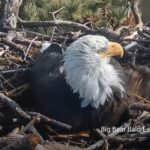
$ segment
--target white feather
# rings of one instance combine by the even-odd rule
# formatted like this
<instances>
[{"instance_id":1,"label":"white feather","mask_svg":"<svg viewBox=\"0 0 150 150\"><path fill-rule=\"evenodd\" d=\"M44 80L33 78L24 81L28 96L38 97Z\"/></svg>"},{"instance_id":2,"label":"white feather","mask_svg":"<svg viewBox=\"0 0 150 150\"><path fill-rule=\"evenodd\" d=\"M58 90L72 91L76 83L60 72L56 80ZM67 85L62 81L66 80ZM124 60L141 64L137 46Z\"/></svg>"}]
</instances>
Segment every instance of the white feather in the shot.
<instances>
[{"instance_id":1,"label":"white feather","mask_svg":"<svg viewBox=\"0 0 150 150\"><path fill-rule=\"evenodd\" d=\"M81 107L85 107L89 105L89 104L93 107L98 109L99 105L104 105L108 98L112 96L113 90L112 92L112 87L113 87L117 88L121 95L122 93L123 95L124 90L121 79L119 77L119 72L109 63L109 59L107 58L100 58L99 54L97 53L99 50L103 51L107 49L108 47L108 41L105 37L96 35L89 35L82 37L77 40L70 46L69 46L64 54L64 68L66 75L66 80L67 82L71 87L74 93L78 92L80 96L83 100L81 104Z\"/></svg>"},{"instance_id":2,"label":"white feather","mask_svg":"<svg viewBox=\"0 0 150 150\"><path fill-rule=\"evenodd\" d=\"M40 52L43 53L52 43L48 41L46 41L42 43L42 48L41 46Z\"/></svg>"}]
</instances>

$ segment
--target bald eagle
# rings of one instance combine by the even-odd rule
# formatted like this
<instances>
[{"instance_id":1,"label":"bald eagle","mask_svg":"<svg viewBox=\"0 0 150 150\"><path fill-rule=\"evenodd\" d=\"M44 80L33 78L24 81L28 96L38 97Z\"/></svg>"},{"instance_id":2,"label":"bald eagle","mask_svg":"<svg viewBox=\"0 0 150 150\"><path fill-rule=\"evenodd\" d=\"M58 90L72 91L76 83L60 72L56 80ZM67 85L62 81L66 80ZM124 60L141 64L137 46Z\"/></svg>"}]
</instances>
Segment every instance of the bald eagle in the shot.
<instances>
[{"instance_id":1,"label":"bald eagle","mask_svg":"<svg viewBox=\"0 0 150 150\"><path fill-rule=\"evenodd\" d=\"M75 41L67 48L63 54L59 45L55 44L51 44L40 56L35 63L31 73L31 84L35 97L40 112L45 114L50 117L68 124L72 125L73 130L82 130L94 128L99 127L102 125L116 125L121 118L127 110L126 103L123 99L125 94L124 83L121 77L122 73L119 66L112 58L112 56L123 56L124 51L121 45L115 42L111 42L103 36L97 35L87 35L79 38Z\"/></svg>"}]
</instances>

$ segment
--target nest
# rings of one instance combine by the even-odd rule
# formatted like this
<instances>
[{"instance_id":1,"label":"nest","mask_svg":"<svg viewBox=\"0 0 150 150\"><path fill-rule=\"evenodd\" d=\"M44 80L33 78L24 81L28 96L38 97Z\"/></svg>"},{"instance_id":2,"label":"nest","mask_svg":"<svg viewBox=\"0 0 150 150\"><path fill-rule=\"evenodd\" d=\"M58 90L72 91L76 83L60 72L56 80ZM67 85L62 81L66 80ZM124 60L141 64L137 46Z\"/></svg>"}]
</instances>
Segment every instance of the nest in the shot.
<instances>
[{"instance_id":1,"label":"nest","mask_svg":"<svg viewBox=\"0 0 150 150\"><path fill-rule=\"evenodd\" d=\"M89 150L100 149L115 149L119 150L124 149L149 149L150 145L150 103L148 94L150 82L150 28L143 25L141 18L138 11L138 1L131 1L132 18L128 16L123 22L121 26L115 31L108 30L103 28L95 30L85 25L79 23L61 20L57 20L55 16L61 9L52 13L54 20L50 21L46 21L34 22L22 20L18 18L19 24L26 29L13 28L6 26L7 22L4 23L0 22L4 26L2 27L6 32L0 32L0 110L0 150L24 149L27 150L33 149L37 150L41 149L45 150L58 149L64 150L73 149L78 150L85 149ZM48 41L51 43L57 43L63 47L64 49L75 40L81 36L86 34L98 34L106 36L109 40L121 43L125 49L125 54L123 58L118 60L123 67L131 74L131 87L128 93L129 108L132 114L130 119L126 122L123 122L120 127L112 127L110 128L102 127L98 129L76 133L70 133L71 126L69 125L44 115L39 112L36 112L34 105L31 100L34 99L30 89L29 72L33 65L35 60L40 56L40 49L44 41ZM38 33L28 30L30 28L47 27L50 26L55 26L51 36ZM2 7L4 12L3 21L7 18L8 11L8 7L9 1L1 3L5 6ZM64 26L75 29L79 29L82 31L62 33ZM13 7L20 7L21 1L19 5L12 3ZM64 130L60 133L57 129ZM60 30L56 27L61 27ZM16 14L16 10L13 14Z\"/></svg>"},{"instance_id":2,"label":"nest","mask_svg":"<svg viewBox=\"0 0 150 150\"><path fill-rule=\"evenodd\" d=\"M98 129L94 129L90 131L86 131L72 134L68 132L71 128L71 126L53 118L48 117L35 111L34 106L30 101L32 98L32 93L30 93L29 78L29 71L32 67L34 62L40 55L39 49L41 48L43 41L38 35L34 38L24 38L20 32L8 32L2 39L0 46L1 64L0 62L1 71L0 82L1 80L0 89L1 90L0 97L0 148L4 150L11 149L86 149L91 150L102 147L104 149L130 149L134 148L139 149L148 148L150 145L150 102L147 98L142 96L134 91L131 91L128 98L130 102L130 108L133 113L132 117L128 122L124 122L119 128L114 127L110 128L102 127ZM129 36L118 36L117 40L126 48L125 58L118 60L122 66L128 67L128 69L132 68L136 71L141 70L139 66L143 66L143 72L146 72L149 76L150 56L150 43L149 39L150 35L150 29L147 27L143 27L142 29L132 33L134 34L133 38L129 38ZM54 34L53 37L49 37L51 43L57 43L66 48L72 42L82 35L81 33L61 35ZM92 34L105 33L109 39L114 39L111 32L111 38L107 31L103 29L98 31L93 31ZM56 127L64 130L63 134L58 132L55 128Z\"/></svg>"}]
</instances>

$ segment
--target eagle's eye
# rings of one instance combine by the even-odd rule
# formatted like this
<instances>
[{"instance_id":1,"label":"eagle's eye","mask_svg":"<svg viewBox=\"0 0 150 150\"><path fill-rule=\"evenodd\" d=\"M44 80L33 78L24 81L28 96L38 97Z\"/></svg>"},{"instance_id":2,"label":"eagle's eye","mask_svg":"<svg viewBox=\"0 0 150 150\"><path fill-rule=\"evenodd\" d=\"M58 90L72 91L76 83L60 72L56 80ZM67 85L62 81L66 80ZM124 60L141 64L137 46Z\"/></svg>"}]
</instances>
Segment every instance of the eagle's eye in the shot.
<instances>
[{"instance_id":1,"label":"eagle's eye","mask_svg":"<svg viewBox=\"0 0 150 150\"><path fill-rule=\"evenodd\" d=\"M99 54L107 50L105 49L107 48L101 48L97 50L98 55Z\"/></svg>"},{"instance_id":2,"label":"eagle's eye","mask_svg":"<svg viewBox=\"0 0 150 150\"><path fill-rule=\"evenodd\" d=\"M109 42L109 45L107 49L103 51L101 50L99 53L102 59L103 58L115 56L119 56L120 55L122 57L124 53L123 47L118 43L114 42Z\"/></svg>"}]
</instances>

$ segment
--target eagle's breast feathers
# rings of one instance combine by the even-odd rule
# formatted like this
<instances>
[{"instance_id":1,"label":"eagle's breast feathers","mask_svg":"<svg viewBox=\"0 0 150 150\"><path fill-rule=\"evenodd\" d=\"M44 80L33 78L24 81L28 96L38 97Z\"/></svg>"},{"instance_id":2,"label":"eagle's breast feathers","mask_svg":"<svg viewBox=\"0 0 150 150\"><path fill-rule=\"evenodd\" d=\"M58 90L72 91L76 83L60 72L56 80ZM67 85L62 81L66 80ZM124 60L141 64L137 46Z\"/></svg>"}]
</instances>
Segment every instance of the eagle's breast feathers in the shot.
<instances>
[{"instance_id":1,"label":"eagle's breast feathers","mask_svg":"<svg viewBox=\"0 0 150 150\"><path fill-rule=\"evenodd\" d=\"M64 55L64 69L66 77L65 77L67 82L70 86L75 94L76 93L78 92L81 99L84 99L81 103L81 107L85 107L89 105L89 104L93 107L98 109L99 105L104 105L104 104L107 100L113 96L113 88L117 89L121 96L124 92L123 83L119 76L120 73L118 69L117 71L110 62L111 57L100 58L100 54L98 53L101 53L107 50L109 45L109 41L104 37L102 36L98 36L88 35L80 38L69 46L66 51Z\"/></svg>"}]
</instances>

